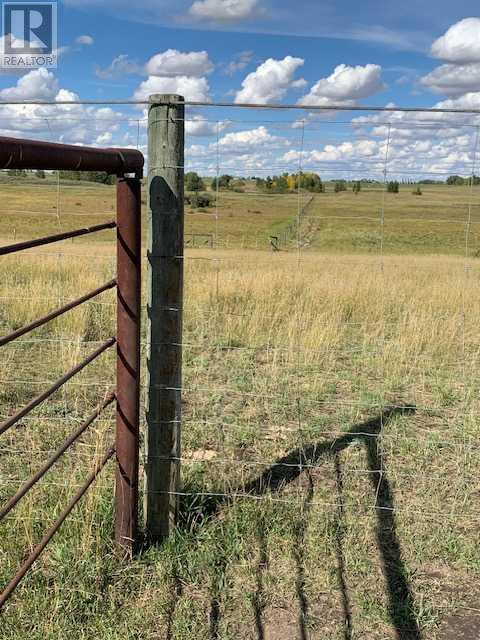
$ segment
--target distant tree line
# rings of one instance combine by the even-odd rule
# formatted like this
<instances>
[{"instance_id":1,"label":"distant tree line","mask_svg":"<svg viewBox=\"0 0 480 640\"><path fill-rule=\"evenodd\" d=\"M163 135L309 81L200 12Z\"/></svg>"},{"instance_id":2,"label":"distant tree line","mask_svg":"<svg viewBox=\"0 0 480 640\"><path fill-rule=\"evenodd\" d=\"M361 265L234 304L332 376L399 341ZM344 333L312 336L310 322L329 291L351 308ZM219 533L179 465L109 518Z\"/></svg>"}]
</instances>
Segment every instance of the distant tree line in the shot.
<instances>
[{"instance_id":1,"label":"distant tree line","mask_svg":"<svg viewBox=\"0 0 480 640\"><path fill-rule=\"evenodd\" d=\"M317 173L300 172L291 174L285 173L279 176L269 176L262 178L253 176L249 178L236 177L226 174L212 178L210 185L211 190L225 189L242 191L247 179L255 181L257 188L274 193L284 193L296 191L299 187L304 190L314 193L325 193L325 184ZM401 184L398 180L387 182L387 192L398 193L400 184L405 185L438 185L445 184L453 186L461 186L480 185L480 176L469 176L451 175L445 181L433 179L422 179L417 181L409 179L402 179ZM99 171L84 172L80 171L59 171L60 179L74 181L84 181L105 184L115 184L115 176ZM350 183L353 192L357 194L361 191L362 185L382 185L381 181L363 178L362 179L349 182L344 179L333 180L334 190L337 193L347 190ZM185 176L185 191L198 192L208 189L204 180L197 172L187 172ZM10 177L25 178L29 176L44 179L48 176L44 170L31 171L21 169L9 169L6 174Z\"/></svg>"},{"instance_id":2,"label":"distant tree line","mask_svg":"<svg viewBox=\"0 0 480 640\"><path fill-rule=\"evenodd\" d=\"M255 180L257 188L272 193L283 193L296 191L299 188L314 193L324 193L325 187L319 175L315 173L307 173L301 172L293 174L285 173L279 176L269 176L265 179L257 177Z\"/></svg>"},{"instance_id":3,"label":"distant tree line","mask_svg":"<svg viewBox=\"0 0 480 640\"><path fill-rule=\"evenodd\" d=\"M60 180L83 181L111 185L116 183L116 177L101 171L87 171L89 172L77 171L61 170L59 173Z\"/></svg>"},{"instance_id":4,"label":"distant tree line","mask_svg":"<svg viewBox=\"0 0 480 640\"><path fill-rule=\"evenodd\" d=\"M452 175L447 178L446 183L449 185L461 186L480 185L480 177L475 175L467 177L463 177L458 175Z\"/></svg>"},{"instance_id":5,"label":"distant tree line","mask_svg":"<svg viewBox=\"0 0 480 640\"><path fill-rule=\"evenodd\" d=\"M260 190L271 193L290 193L300 189L314 193L325 193L325 184L317 173L297 173L267 176L266 178L258 177L243 178L225 174L211 179L210 188L213 192L222 189L227 190L242 191L247 180L255 181L256 187ZM411 179L393 180L386 183L387 193L399 193L401 185L438 185L443 184L459 186L466 185L480 185L480 176L464 177L457 175L451 175L446 180L424 179L416 181ZM351 186L353 193L358 194L362 191L362 185L383 185L381 181L363 178L359 180L348 181L344 179L332 180L334 193L346 192ZM185 176L185 191L192 192L207 191L205 180L195 172L188 172ZM418 188L411 192L420 195ZM94 181L102 181L100 178Z\"/></svg>"},{"instance_id":6,"label":"distant tree line","mask_svg":"<svg viewBox=\"0 0 480 640\"><path fill-rule=\"evenodd\" d=\"M45 171L41 170L33 171L28 171L24 169L9 169L6 174L11 177L25 178L29 176L34 176L41 179L45 179L46 176Z\"/></svg>"},{"instance_id":7,"label":"distant tree line","mask_svg":"<svg viewBox=\"0 0 480 640\"><path fill-rule=\"evenodd\" d=\"M7 175L11 177L16 177L23 178L28 176L26 175L28 175L26 170L20 170L10 169L7 171Z\"/></svg>"},{"instance_id":8,"label":"distant tree line","mask_svg":"<svg viewBox=\"0 0 480 640\"><path fill-rule=\"evenodd\" d=\"M86 172L69 171L61 170L59 176L61 180L81 181L94 182L104 184L114 184L116 179L115 176L110 175L105 172L96 171ZM29 171L22 169L11 169L7 171L8 176L13 177L20 178L35 177L41 179L46 179L46 172L43 170Z\"/></svg>"},{"instance_id":9,"label":"distant tree line","mask_svg":"<svg viewBox=\"0 0 480 640\"><path fill-rule=\"evenodd\" d=\"M225 174L218 177L214 177L211 181L210 188L213 192L219 189L226 189L237 190L242 189L245 185L245 180L242 178L237 178L227 174ZM206 191L207 187L204 179L195 172L189 172L185 174L185 192L193 192Z\"/></svg>"}]
</instances>

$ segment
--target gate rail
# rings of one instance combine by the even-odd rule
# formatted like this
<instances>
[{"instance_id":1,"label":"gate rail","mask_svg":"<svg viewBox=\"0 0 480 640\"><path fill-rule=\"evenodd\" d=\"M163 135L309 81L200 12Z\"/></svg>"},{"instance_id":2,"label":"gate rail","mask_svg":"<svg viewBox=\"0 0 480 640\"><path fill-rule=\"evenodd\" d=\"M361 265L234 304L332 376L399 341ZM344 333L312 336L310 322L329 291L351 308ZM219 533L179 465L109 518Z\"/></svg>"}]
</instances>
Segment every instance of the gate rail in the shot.
<instances>
[{"instance_id":1,"label":"gate rail","mask_svg":"<svg viewBox=\"0 0 480 640\"><path fill-rule=\"evenodd\" d=\"M82 424L54 453L35 474L30 477L4 505L0 505L0 521L4 518L90 426L107 407L116 399L116 442L110 446L67 506L24 562L0 594L0 610L79 501L114 454L116 462L115 515L115 540L124 557L131 556L137 539L138 515L139 420L140 314L141 187L144 159L140 151L129 149L102 149L0 137L0 169L103 171L117 177L117 219L93 226L7 245L0 248L0 257L71 238L116 228L117 232L117 274L116 278L34 321L0 338L1 347L113 288L117 288L117 335L106 340L97 349L48 388L0 423L0 436L7 431L47 399L84 368L115 345L117 350L116 387L100 403L96 409Z\"/></svg>"}]
</instances>

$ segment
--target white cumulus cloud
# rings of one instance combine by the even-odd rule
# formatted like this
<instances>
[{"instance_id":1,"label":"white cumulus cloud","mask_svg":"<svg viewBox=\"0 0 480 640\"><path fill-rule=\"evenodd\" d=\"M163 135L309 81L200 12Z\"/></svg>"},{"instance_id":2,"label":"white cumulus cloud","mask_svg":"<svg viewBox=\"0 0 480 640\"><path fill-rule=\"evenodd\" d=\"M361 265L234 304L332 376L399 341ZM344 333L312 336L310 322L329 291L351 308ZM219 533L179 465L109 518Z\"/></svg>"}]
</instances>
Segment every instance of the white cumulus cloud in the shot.
<instances>
[{"instance_id":1,"label":"white cumulus cloud","mask_svg":"<svg viewBox=\"0 0 480 640\"><path fill-rule=\"evenodd\" d=\"M43 67L29 72L19 79L15 85L1 90L0 95L1 100L48 100L58 103L53 105L33 104L8 104L0 105L0 128L4 135L11 135L18 137L46 139L51 141L90 145L109 144L116 135L115 141L119 144L120 120L122 115L108 107L85 106L73 103L78 99L78 94L59 86L58 80L53 73Z\"/></svg>"},{"instance_id":2,"label":"white cumulus cloud","mask_svg":"<svg viewBox=\"0 0 480 640\"><path fill-rule=\"evenodd\" d=\"M178 94L184 96L186 100L203 102L210 101L210 88L206 76L212 72L214 67L206 51L181 52L174 49L169 49L153 56L144 66L140 73L143 73L149 77L141 83L134 94L134 98L142 100L154 93L161 93Z\"/></svg>"},{"instance_id":3,"label":"white cumulus cloud","mask_svg":"<svg viewBox=\"0 0 480 640\"><path fill-rule=\"evenodd\" d=\"M475 92L469 92L461 96L441 101L435 104L435 108L444 109L471 109L476 110L480 109L480 91ZM456 115L452 114L441 114L450 119L454 119ZM476 124L478 124L478 116L476 119Z\"/></svg>"},{"instance_id":4,"label":"white cumulus cloud","mask_svg":"<svg viewBox=\"0 0 480 640\"><path fill-rule=\"evenodd\" d=\"M102 133L98 136L97 137L95 141L99 146L105 146L111 143L113 137L111 132L107 131Z\"/></svg>"},{"instance_id":5,"label":"white cumulus cloud","mask_svg":"<svg viewBox=\"0 0 480 640\"><path fill-rule=\"evenodd\" d=\"M253 18L261 12L258 0L195 0L189 9L188 13L191 18L199 21L235 23Z\"/></svg>"},{"instance_id":6,"label":"white cumulus cloud","mask_svg":"<svg viewBox=\"0 0 480 640\"><path fill-rule=\"evenodd\" d=\"M226 67L225 70L225 74L231 76L235 74L235 73L244 69L249 65L252 60L254 55L253 51L243 51L236 55Z\"/></svg>"},{"instance_id":7,"label":"white cumulus cloud","mask_svg":"<svg viewBox=\"0 0 480 640\"><path fill-rule=\"evenodd\" d=\"M133 60L126 54L121 54L113 59L109 66L104 68L97 66L95 69L95 73L97 77L104 80L109 79L120 78L126 75L139 74L143 74L143 67Z\"/></svg>"},{"instance_id":8,"label":"white cumulus cloud","mask_svg":"<svg viewBox=\"0 0 480 640\"><path fill-rule=\"evenodd\" d=\"M431 52L432 56L448 62L457 63L480 62L480 18L474 17L470 17L459 21L450 27L445 34L435 40L431 47Z\"/></svg>"},{"instance_id":9,"label":"white cumulus cloud","mask_svg":"<svg viewBox=\"0 0 480 640\"><path fill-rule=\"evenodd\" d=\"M235 100L236 103L251 103L266 104L281 99L290 88L294 88L299 86L299 81L294 79L294 75L298 68L305 64L303 59L290 56L286 56L283 60L279 60L271 58L262 63L255 71L246 76L242 83L242 89L236 93Z\"/></svg>"},{"instance_id":10,"label":"white cumulus cloud","mask_svg":"<svg viewBox=\"0 0 480 640\"><path fill-rule=\"evenodd\" d=\"M421 84L431 90L451 96L455 96L476 91L480 85L480 18L464 18L450 27L443 36L439 38L432 44L431 54L435 57L443 60L448 63L439 66L421 79Z\"/></svg>"},{"instance_id":11,"label":"white cumulus cloud","mask_svg":"<svg viewBox=\"0 0 480 640\"><path fill-rule=\"evenodd\" d=\"M207 79L203 77L200 78L187 76L166 77L150 76L141 83L134 94L134 99L139 100L147 100L149 95L157 93L162 94L175 94L182 95L187 101L195 101L206 102L210 101L209 86Z\"/></svg>"},{"instance_id":12,"label":"white cumulus cloud","mask_svg":"<svg viewBox=\"0 0 480 640\"><path fill-rule=\"evenodd\" d=\"M430 89L437 92L452 96L458 95L473 91L480 87L480 63L473 63L469 64L445 64L438 67L421 79L421 84Z\"/></svg>"},{"instance_id":13,"label":"white cumulus cloud","mask_svg":"<svg viewBox=\"0 0 480 640\"><path fill-rule=\"evenodd\" d=\"M240 131L228 133L219 140L219 147L222 148L237 152L250 148L264 145L266 144L279 143L282 139L270 133L265 126L261 126L251 130Z\"/></svg>"},{"instance_id":14,"label":"white cumulus cloud","mask_svg":"<svg viewBox=\"0 0 480 640\"><path fill-rule=\"evenodd\" d=\"M213 71L214 67L206 51L181 52L173 49L169 49L161 53L155 55L146 63L145 68L147 75L155 76L168 77L180 76L201 77L207 75Z\"/></svg>"},{"instance_id":15,"label":"white cumulus cloud","mask_svg":"<svg viewBox=\"0 0 480 640\"><path fill-rule=\"evenodd\" d=\"M353 67L344 64L336 67L330 76L320 79L299 102L310 105L327 106L333 104L354 104L356 100L368 97L382 90L385 86L381 79L382 66L371 64Z\"/></svg>"},{"instance_id":16,"label":"white cumulus cloud","mask_svg":"<svg viewBox=\"0 0 480 640\"><path fill-rule=\"evenodd\" d=\"M272 134L264 125L251 129L242 129L228 132L217 141L206 144L193 144L186 147L186 162L190 168L206 175L214 175L217 169L218 158L220 159L221 171L231 173L235 175L244 175L262 169L267 169L271 171L273 166L278 162L278 158L292 144L287 138ZM226 128L235 127L234 123L226 121L220 124Z\"/></svg>"},{"instance_id":17,"label":"white cumulus cloud","mask_svg":"<svg viewBox=\"0 0 480 640\"><path fill-rule=\"evenodd\" d=\"M185 125L185 129L187 136L209 137L214 136L224 131L229 125L229 121L223 121L215 122L207 119L200 115L195 115L191 118L186 120Z\"/></svg>"},{"instance_id":18,"label":"white cumulus cloud","mask_svg":"<svg viewBox=\"0 0 480 640\"><path fill-rule=\"evenodd\" d=\"M33 100L35 99L48 100L54 99L58 91L58 81L53 73L43 67L31 71L19 79L15 86L6 88L0 91L0 96L2 100Z\"/></svg>"}]
</instances>

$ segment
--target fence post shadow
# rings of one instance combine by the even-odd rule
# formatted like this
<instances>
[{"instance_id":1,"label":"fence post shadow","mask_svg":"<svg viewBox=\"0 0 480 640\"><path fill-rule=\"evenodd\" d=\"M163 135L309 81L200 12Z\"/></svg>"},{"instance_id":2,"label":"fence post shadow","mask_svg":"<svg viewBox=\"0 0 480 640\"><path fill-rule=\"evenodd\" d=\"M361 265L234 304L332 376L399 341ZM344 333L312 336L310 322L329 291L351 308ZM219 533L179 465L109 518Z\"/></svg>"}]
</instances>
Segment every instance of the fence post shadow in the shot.
<instances>
[{"instance_id":1,"label":"fence post shadow","mask_svg":"<svg viewBox=\"0 0 480 640\"><path fill-rule=\"evenodd\" d=\"M220 640L221 607L221 598L222 592L225 587L225 578L227 566L226 558L222 556L216 564L210 587L210 595L211 593L209 619L210 639L213 640Z\"/></svg>"},{"instance_id":2,"label":"fence post shadow","mask_svg":"<svg viewBox=\"0 0 480 640\"><path fill-rule=\"evenodd\" d=\"M393 418L400 415L411 415L416 412L414 406L394 406L385 408L378 416L354 426L342 436L331 440L304 446L291 451L274 463L259 476L234 490L231 495L247 495L258 496L280 491L323 458L335 458L354 442L361 442L366 450L370 481L376 497L375 510L377 518L377 538L389 599L388 612L398 640L422 640L422 635L415 616L414 599L408 579L396 526L393 494L385 471L377 437ZM231 501L231 497L210 495L194 506L189 495L182 503L183 526L192 530L216 514L220 509ZM337 542L338 574L342 593L345 622L344 639L349 640L353 637L351 612L346 583L341 537ZM304 590L300 589L302 573L300 569L296 582L301 611L301 619L305 622L307 606ZM338 494L343 491L341 469L336 469ZM305 625L300 624L301 639L307 638ZM343 508L337 512L337 518L343 518ZM302 562L302 557L296 557L298 568L298 561Z\"/></svg>"},{"instance_id":3,"label":"fence post shadow","mask_svg":"<svg viewBox=\"0 0 480 640\"><path fill-rule=\"evenodd\" d=\"M175 560L171 578L171 596L167 610L167 626L165 640L173 640L174 634L174 619L177 606L183 594L183 587L178 570L177 561Z\"/></svg>"},{"instance_id":4,"label":"fence post shadow","mask_svg":"<svg viewBox=\"0 0 480 640\"><path fill-rule=\"evenodd\" d=\"M267 534L265 525L264 514L261 513L258 520L256 534L258 541L259 548L258 555L258 559L255 576L256 587L252 602L254 611L255 625L257 640L265 640L264 617L265 602L264 581L264 574L268 567Z\"/></svg>"},{"instance_id":5,"label":"fence post shadow","mask_svg":"<svg viewBox=\"0 0 480 640\"><path fill-rule=\"evenodd\" d=\"M294 528L294 541L293 554L296 566L296 575L295 586L299 609L298 622L300 640L308 640L309 605L305 587L306 582L305 569L305 541L314 494L314 484L310 469L306 468L305 471L307 478L308 486L301 510L300 518Z\"/></svg>"},{"instance_id":6,"label":"fence post shadow","mask_svg":"<svg viewBox=\"0 0 480 640\"><path fill-rule=\"evenodd\" d=\"M394 496L383 463L383 455L377 438L364 437L364 444L366 451L371 485L376 497L376 513L377 521L376 526L377 542L381 555L384 575L388 586L389 606L389 616L394 626L398 640L422 640L422 635L415 616L415 601L406 572L406 567L402 557L400 541L398 537L394 506Z\"/></svg>"},{"instance_id":7,"label":"fence post shadow","mask_svg":"<svg viewBox=\"0 0 480 640\"><path fill-rule=\"evenodd\" d=\"M345 560L343 548L344 532L344 520L345 518L343 496L343 473L341 465L340 455L337 451L334 456L335 472L336 488L338 504L335 519L336 528L335 533L335 551L337 559L337 580L341 593L343 614L344 618L344 628L343 632L344 640L352 640L352 634L353 630L352 625L351 606L346 577L346 573Z\"/></svg>"}]
</instances>

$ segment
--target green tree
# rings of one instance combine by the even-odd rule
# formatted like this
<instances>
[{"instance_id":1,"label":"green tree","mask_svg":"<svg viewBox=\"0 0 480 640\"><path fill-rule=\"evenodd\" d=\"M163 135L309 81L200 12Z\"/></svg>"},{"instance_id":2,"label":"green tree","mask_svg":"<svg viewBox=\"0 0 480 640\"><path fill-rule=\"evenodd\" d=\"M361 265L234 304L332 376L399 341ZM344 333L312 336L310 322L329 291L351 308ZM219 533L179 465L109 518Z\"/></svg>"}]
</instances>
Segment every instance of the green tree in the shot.
<instances>
[{"instance_id":1,"label":"green tree","mask_svg":"<svg viewBox=\"0 0 480 640\"><path fill-rule=\"evenodd\" d=\"M463 186L465 183L465 179L462 177L458 175L452 175L448 177L446 181L447 185Z\"/></svg>"},{"instance_id":2,"label":"green tree","mask_svg":"<svg viewBox=\"0 0 480 640\"><path fill-rule=\"evenodd\" d=\"M195 172L188 172L185 176L185 189L188 191L200 191L205 189L204 183L200 176Z\"/></svg>"},{"instance_id":3,"label":"green tree","mask_svg":"<svg viewBox=\"0 0 480 640\"><path fill-rule=\"evenodd\" d=\"M334 187L334 192L337 193L342 192L347 190L347 186L345 180L338 180L340 181L336 181Z\"/></svg>"},{"instance_id":4,"label":"green tree","mask_svg":"<svg viewBox=\"0 0 480 640\"><path fill-rule=\"evenodd\" d=\"M355 181L353 184L352 189L354 194L355 192L356 196L361 190L361 182L359 181Z\"/></svg>"},{"instance_id":5,"label":"green tree","mask_svg":"<svg viewBox=\"0 0 480 640\"><path fill-rule=\"evenodd\" d=\"M184 200L186 204L190 204L194 208L203 208L210 207L214 201L214 196L207 194L202 194L198 192L194 191L191 195L185 196Z\"/></svg>"},{"instance_id":6,"label":"green tree","mask_svg":"<svg viewBox=\"0 0 480 640\"><path fill-rule=\"evenodd\" d=\"M480 183L480 179L478 176L474 175L465 179L464 184L469 185L467 186L472 186L472 184L476 186L478 186Z\"/></svg>"},{"instance_id":7,"label":"green tree","mask_svg":"<svg viewBox=\"0 0 480 640\"><path fill-rule=\"evenodd\" d=\"M300 187L310 192L323 193L325 189L321 179L319 175L314 173L301 173L300 176Z\"/></svg>"},{"instance_id":8,"label":"green tree","mask_svg":"<svg viewBox=\"0 0 480 640\"><path fill-rule=\"evenodd\" d=\"M399 182L397 181L389 181L387 185L387 192L392 193L399 193Z\"/></svg>"},{"instance_id":9,"label":"green tree","mask_svg":"<svg viewBox=\"0 0 480 640\"><path fill-rule=\"evenodd\" d=\"M286 192L288 189L288 182L285 176L280 176L275 178L275 190L282 193Z\"/></svg>"},{"instance_id":10,"label":"green tree","mask_svg":"<svg viewBox=\"0 0 480 640\"><path fill-rule=\"evenodd\" d=\"M115 184L115 177L106 173L102 171L92 171L90 172L82 172L80 175L80 180L84 180L90 182L94 182L102 184Z\"/></svg>"},{"instance_id":11,"label":"green tree","mask_svg":"<svg viewBox=\"0 0 480 640\"><path fill-rule=\"evenodd\" d=\"M231 184L232 179L233 181L233 176L226 174L223 175L218 177L218 188L222 188L226 189L230 188ZM217 191L217 177L213 178L211 187L213 191Z\"/></svg>"}]
</instances>

